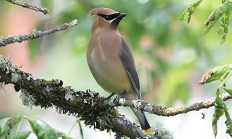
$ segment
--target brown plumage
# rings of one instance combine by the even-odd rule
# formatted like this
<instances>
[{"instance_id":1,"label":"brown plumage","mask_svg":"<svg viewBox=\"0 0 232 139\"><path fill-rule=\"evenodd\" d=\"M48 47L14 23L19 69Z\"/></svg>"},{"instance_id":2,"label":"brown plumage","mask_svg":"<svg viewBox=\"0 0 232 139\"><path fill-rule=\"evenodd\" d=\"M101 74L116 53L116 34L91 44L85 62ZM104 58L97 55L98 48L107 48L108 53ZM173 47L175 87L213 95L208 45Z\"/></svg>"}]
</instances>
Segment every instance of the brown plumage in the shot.
<instances>
[{"instance_id":1,"label":"brown plumage","mask_svg":"<svg viewBox=\"0 0 232 139\"><path fill-rule=\"evenodd\" d=\"M124 97L128 99L141 99L140 87L139 80L136 70L133 56L129 47L125 40L123 39L118 31L118 25L122 18L126 16L126 14L116 12L116 11L106 8L95 8L89 12L89 16L97 15L92 26L92 30L87 51L87 61L92 74L97 82L102 88L108 92L112 93L119 94L125 93ZM152 130L149 124L143 111L139 110L136 111L132 109L135 114L139 120L141 126L145 134L151 134Z\"/></svg>"}]
</instances>

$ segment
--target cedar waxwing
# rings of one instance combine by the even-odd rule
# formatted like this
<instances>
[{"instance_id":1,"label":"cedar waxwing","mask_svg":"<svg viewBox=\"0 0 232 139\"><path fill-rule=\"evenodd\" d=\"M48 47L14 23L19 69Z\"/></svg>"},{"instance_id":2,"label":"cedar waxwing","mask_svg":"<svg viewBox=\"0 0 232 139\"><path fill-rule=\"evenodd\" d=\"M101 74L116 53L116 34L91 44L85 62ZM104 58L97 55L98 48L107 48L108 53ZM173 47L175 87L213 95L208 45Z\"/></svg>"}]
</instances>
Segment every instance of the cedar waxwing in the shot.
<instances>
[{"instance_id":1,"label":"cedar waxwing","mask_svg":"<svg viewBox=\"0 0 232 139\"><path fill-rule=\"evenodd\" d=\"M122 96L128 99L141 99L140 86L138 75L136 71L134 60L130 49L126 41L122 37L118 31L118 25L122 18L126 16L126 14L117 12L111 9L105 8L95 8L89 12L89 16L97 15L92 26L91 35L88 46L87 53L87 62L92 74L99 85L106 91L112 93L119 94L125 94ZM143 111L139 110L132 110L135 114L139 120L142 129L144 134L151 134L152 130Z\"/></svg>"}]
</instances>

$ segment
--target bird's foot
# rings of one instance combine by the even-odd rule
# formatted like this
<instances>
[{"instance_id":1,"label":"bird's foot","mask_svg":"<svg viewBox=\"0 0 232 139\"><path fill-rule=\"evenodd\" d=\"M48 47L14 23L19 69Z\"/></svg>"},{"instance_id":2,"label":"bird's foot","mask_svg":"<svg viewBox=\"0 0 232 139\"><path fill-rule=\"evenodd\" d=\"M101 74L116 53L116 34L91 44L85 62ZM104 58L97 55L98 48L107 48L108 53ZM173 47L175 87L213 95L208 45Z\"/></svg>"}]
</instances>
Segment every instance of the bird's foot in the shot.
<instances>
[{"instance_id":1,"label":"bird's foot","mask_svg":"<svg viewBox=\"0 0 232 139\"><path fill-rule=\"evenodd\" d=\"M116 94L114 93L110 94L107 98L101 98L98 104L99 107L105 100L111 99L112 96Z\"/></svg>"},{"instance_id":2,"label":"bird's foot","mask_svg":"<svg viewBox=\"0 0 232 139\"><path fill-rule=\"evenodd\" d=\"M125 96L126 91L124 91L124 92L118 95L114 100L115 105L118 105L119 99L122 98L123 98L124 94Z\"/></svg>"}]
</instances>

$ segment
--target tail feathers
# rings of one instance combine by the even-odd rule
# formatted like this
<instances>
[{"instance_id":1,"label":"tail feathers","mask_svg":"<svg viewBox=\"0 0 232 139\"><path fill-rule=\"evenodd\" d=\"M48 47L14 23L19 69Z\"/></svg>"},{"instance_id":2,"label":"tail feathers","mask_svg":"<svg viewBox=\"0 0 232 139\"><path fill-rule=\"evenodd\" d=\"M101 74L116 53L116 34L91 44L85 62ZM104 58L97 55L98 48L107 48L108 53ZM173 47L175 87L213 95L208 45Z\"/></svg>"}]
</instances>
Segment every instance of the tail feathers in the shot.
<instances>
[{"instance_id":1,"label":"tail feathers","mask_svg":"<svg viewBox=\"0 0 232 139\"><path fill-rule=\"evenodd\" d=\"M143 132L145 134L152 134L152 129L149 124L146 117L144 112L140 110L133 110L132 108L132 110L135 114L139 121Z\"/></svg>"},{"instance_id":2,"label":"tail feathers","mask_svg":"<svg viewBox=\"0 0 232 139\"><path fill-rule=\"evenodd\" d=\"M142 131L145 135L148 134L152 134L152 128L148 128L150 129L142 130Z\"/></svg>"}]
</instances>

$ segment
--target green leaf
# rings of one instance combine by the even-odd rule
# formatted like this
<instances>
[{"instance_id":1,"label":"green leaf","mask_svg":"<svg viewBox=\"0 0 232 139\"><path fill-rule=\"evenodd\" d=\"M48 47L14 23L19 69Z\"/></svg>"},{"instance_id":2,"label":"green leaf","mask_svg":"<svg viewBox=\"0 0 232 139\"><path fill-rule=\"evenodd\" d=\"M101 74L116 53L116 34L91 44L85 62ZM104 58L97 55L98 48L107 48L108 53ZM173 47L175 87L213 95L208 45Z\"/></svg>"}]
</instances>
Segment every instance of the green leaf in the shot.
<instances>
[{"instance_id":1,"label":"green leaf","mask_svg":"<svg viewBox=\"0 0 232 139\"><path fill-rule=\"evenodd\" d=\"M228 64L228 65L219 66L212 69L208 72L202 76L201 80L199 82L200 84L209 83L213 81L219 80L223 80L223 78L226 78L229 73L228 71L232 70L232 64Z\"/></svg>"},{"instance_id":2,"label":"green leaf","mask_svg":"<svg viewBox=\"0 0 232 139\"><path fill-rule=\"evenodd\" d=\"M218 88L216 94L215 107L215 108L212 121L212 125L215 138L217 134L217 122L219 119L224 113L224 107L223 103L225 103L221 100L220 96L220 92Z\"/></svg>"},{"instance_id":3,"label":"green leaf","mask_svg":"<svg viewBox=\"0 0 232 139\"><path fill-rule=\"evenodd\" d=\"M180 19L180 21L184 21L188 23L190 22L191 18L191 16L196 8L200 5L203 0L199 0L195 2L188 7L183 13Z\"/></svg>"},{"instance_id":4,"label":"green leaf","mask_svg":"<svg viewBox=\"0 0 232 139\"><path fill-rule=\"evenodd\" d=\"M14 116L16 117L12 117L12 118L8 120L7 124L11 129L15 127L18 123L22 122L22 121L24 117L22 116Z\"/></svg>"},{"instance_id":5,"label":"green leaf","mask_svg":"<svg viewBox=\"0 0 232 139\"><path fill-rule=\"evenodd\" d=\"M26 131L22 132L17 133L19 134L14 134L10 135L10 138L13 139L27 139L32 132L33 131Z\"/></svg>"},{"instance_id":6,"label":"green leaf","mask_svg":"<svg viewBox=\"0 0 232 139\"><path fill-rule=\"evenodd\" d=\"M36 136L40 139L56 139L58 138L56 130L54 129L49 125L41 120L35 118L31 118L27 117L28 120L30 124L32 129Z\"/></svg>"},{"instance_id":7,"label":"green leaf","mask_svg":"<svg viewBox=\"0 0 232 139\"><path fill-rule=\"evenodd\" d=\"M232 95L232 89L226 88L222 88L231 95Z\"/></svg>"},{"instance_id":8,"label":"green leaf","mask_svg":"<svg viewBox=\"0 0 232 139\"><path fill-rule=\"evenodd\" d=\"M0 120L0 137L2 137L6 132L10 132L11 131L6 131L5 129L5 125L6 125L8 120L12 118L13 117L7 117L5 118Z\"/></svg>"},{"instance_id":9,"label":"green leaf","mask_svg":"<svg viewBox=\"0 0 232 139\"><path fill-rule=\"evenodd\" d=\"M232 121L229 114L228 109L225 104L224 102L224 108L226 119L225 123L227 128L226 129L226 133L228 133L232 138Z\"/></svg>"},{"instance_id":10,"label":"green leaf","mask_svg":"<svg viewBox=\"0 0 232 139\"><path fill-rule=\"evenodd\" d=\"M25 139L29 137L29 135L33 132L31 131L26 131L18 133L18 138L16 139Z\"/></svg>"},{"instance_id":11,"label":"green leaf","mask_svg":"<svg viewBox=\"0 0 232 139\"><path fill-rule=\"evenodd\" d=\"M229 120L227 119L225 123L226 123L227 128L226 129L226 133L228 133L232 138L232 123L231 119Z\"/></svg>"},{"instance_id":12,"label":"green leaf","mask_svg":"<svg viewBox=\"0 0 232 139\"><path fill-rule=\"evenodd\" d=\"M0 125L0 134L1 134L0 136L3 136L4 134L5 138L10 138L11 129L12 129L18 124L22 122L23 116L16 116L14 117L8 117L1 120ZM17 134L18 130L16 130L16 134L15 135L17 139Z\"/></svg>"},{"instance_id":13,"label":"green leaf","mask_svg":"<svg viewBox=\"0 0 232 139\"><path fill-rule=\"evenodd\" d=\"M232 2L230 1L226 1L228 2L225 2L212 12L204 24L206 25L206 30L205 28L204 34L206 35L218 20L221 17L225 14L229 12L230 12L230 11L232 7ZM227 17L222 20L228 20ZM227 15L228 17L228 14Z\"/></svg>"},{"instance_id":14,"label":"green leaf","mask_svg":"<svg viewBox=\"0 0 232 139\"><path fill-rule=\"evenodd\" d=\"M68 137L67 136L64 132L62 132L57 130L53 128L54 131L56 132L57 136L62 138L63 139L72 139L74 138Z\"/></svg>"},{"instance_id":15,"label":"green leaf","mask_svg":"<svg viewBox=\"0 0 232 139\"><path fill-rule=\"evenodd\" d=\"M22 121L24 117L25 116L16 116L18 117L13 117L9 120L8 120L7 124L10 128L11 129L15 127L15 126L19 124L19 125L15 133L15 138L18 138L17 133L18 135L18 131L20 127Z\"/></svg>"},{"instance_id":16,"label":"green leaf","mask_svg":"<svg viewBox=\"0 0 232 139\"><path fill-rule=\"evenodd\" d=\"M220 20L221 22L220 23L221 25L218 30L218 33L224 35L222 37L221 44L223 44L225 42L227 33L228 33L229 18L230 16L230 9L228 12L224 13Z\"/></svg>"}]
</instances>

